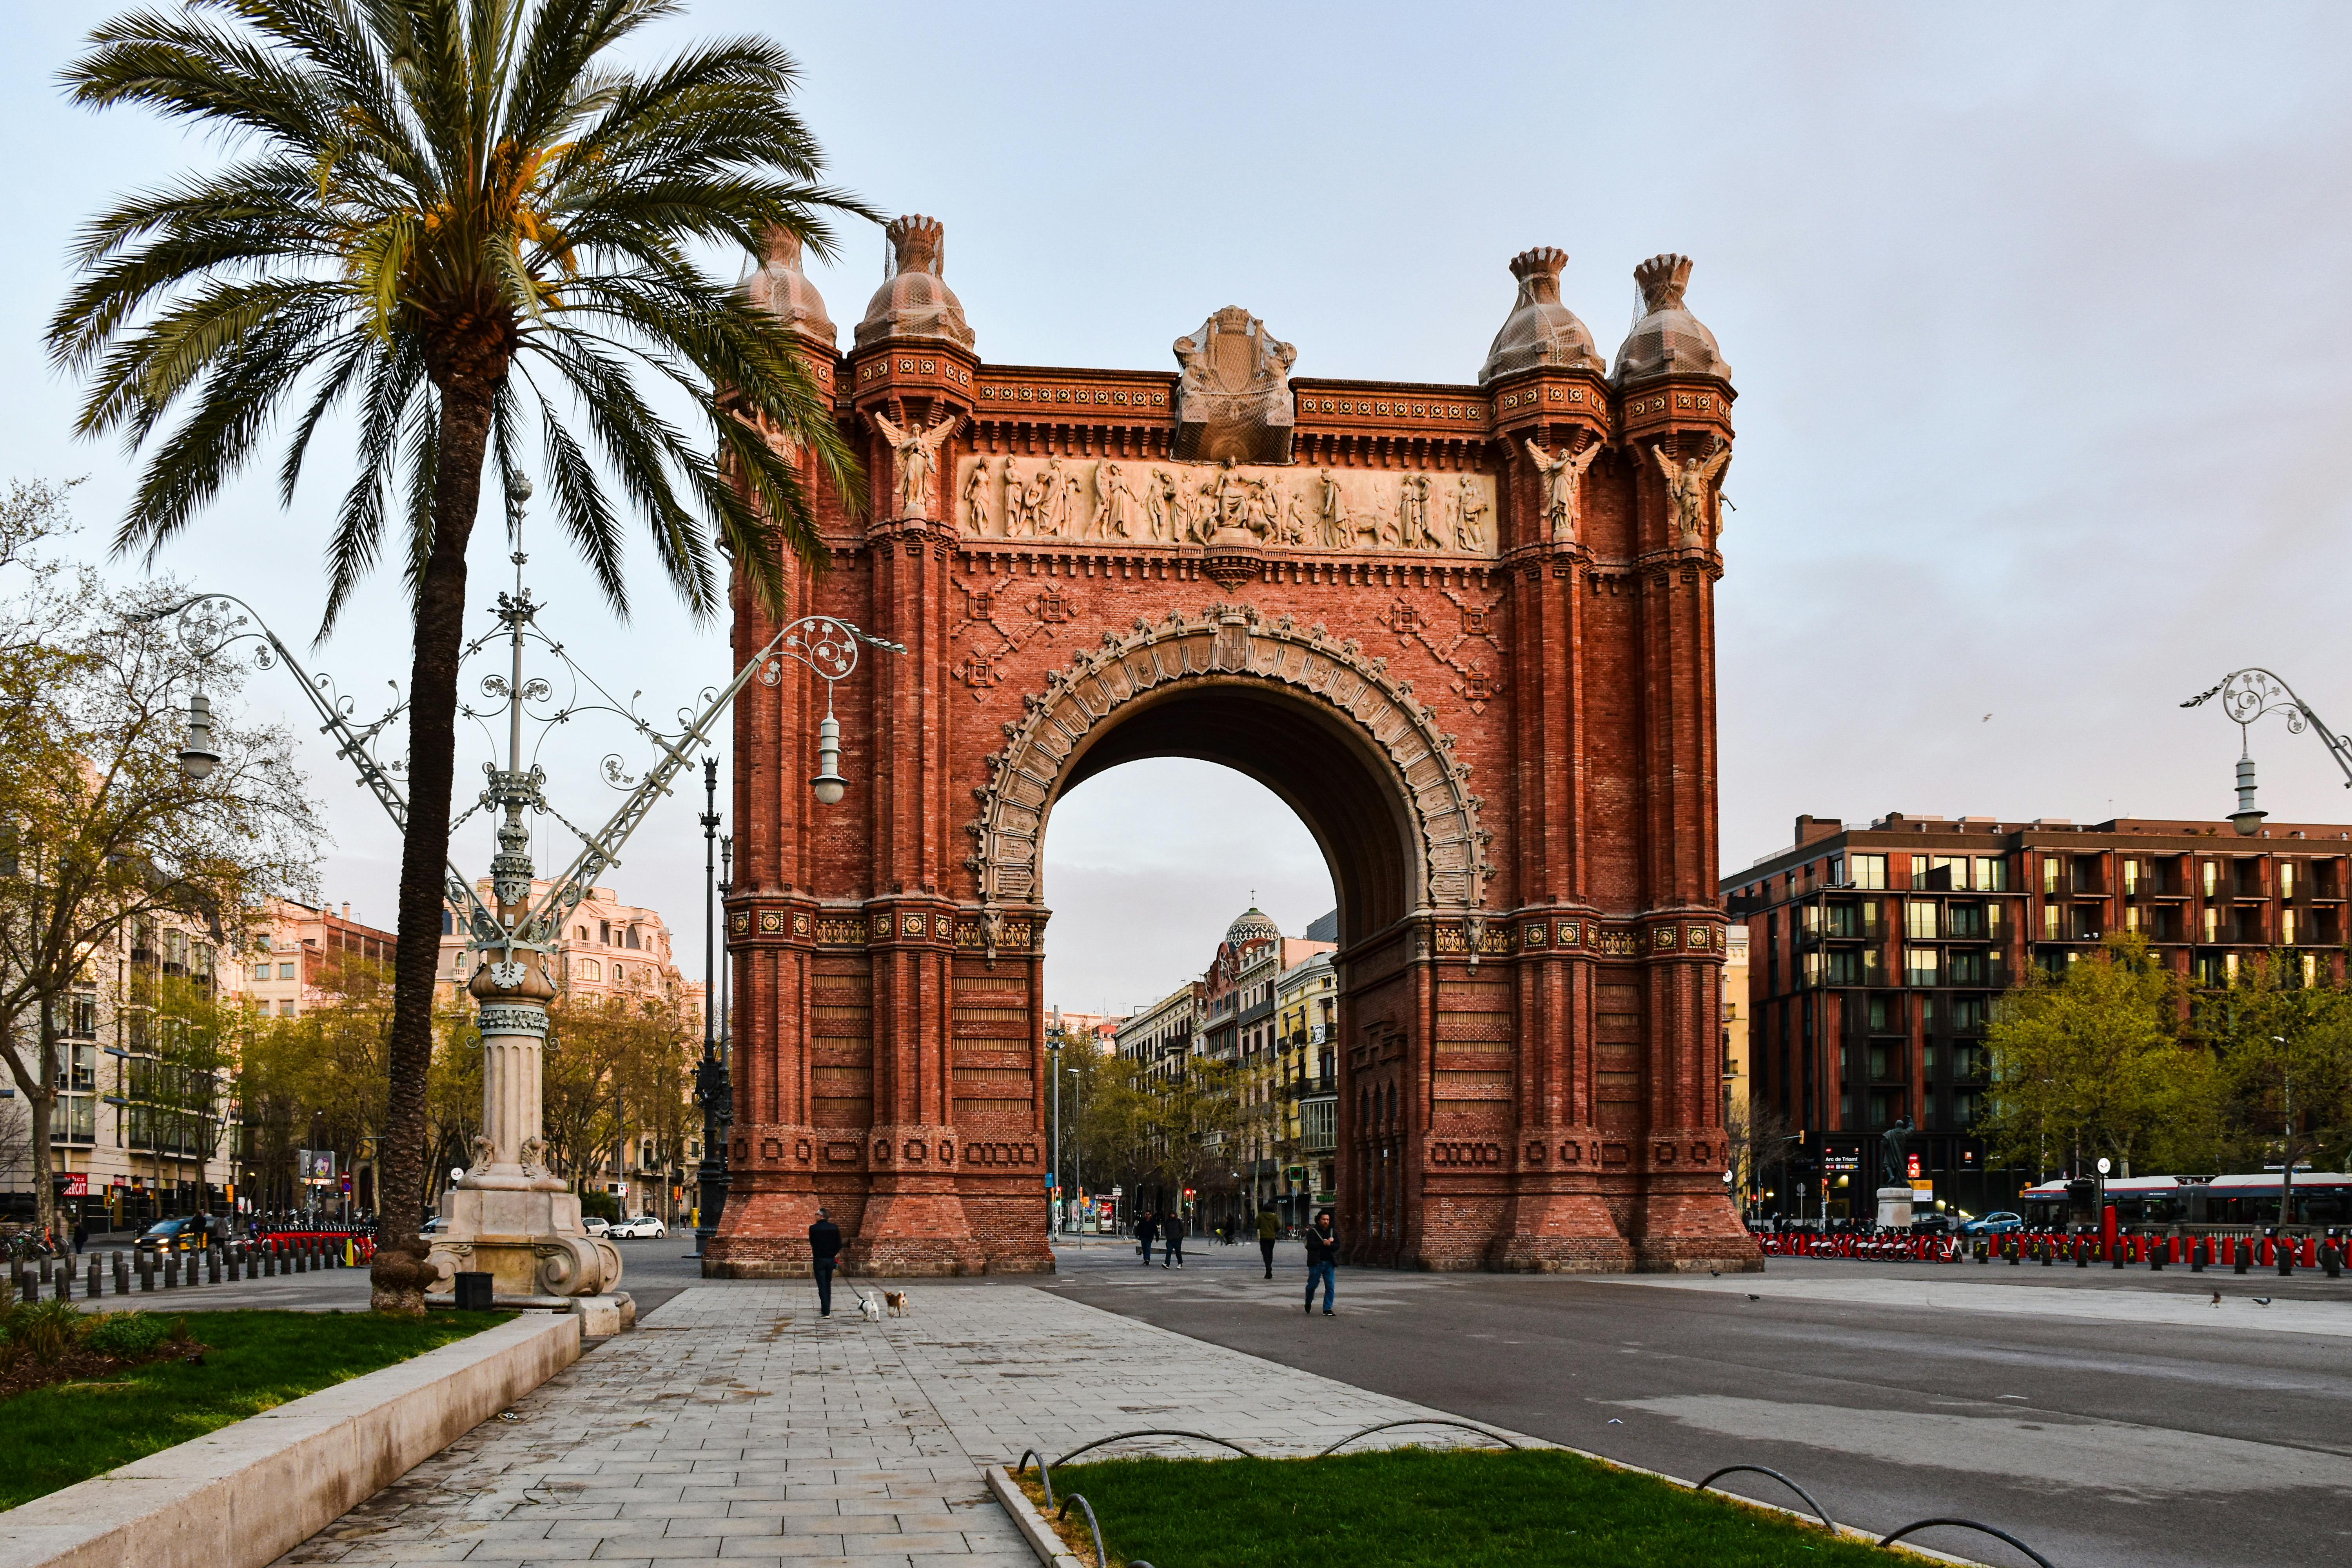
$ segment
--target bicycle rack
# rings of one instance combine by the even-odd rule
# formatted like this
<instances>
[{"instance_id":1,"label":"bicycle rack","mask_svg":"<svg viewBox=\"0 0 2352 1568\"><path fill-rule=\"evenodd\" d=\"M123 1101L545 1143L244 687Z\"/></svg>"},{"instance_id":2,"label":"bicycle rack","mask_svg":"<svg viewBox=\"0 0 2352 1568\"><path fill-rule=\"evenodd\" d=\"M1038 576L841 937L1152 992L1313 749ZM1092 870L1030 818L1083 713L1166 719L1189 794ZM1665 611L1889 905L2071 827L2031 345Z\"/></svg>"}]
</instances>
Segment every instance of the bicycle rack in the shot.
<instances>
[{"instance_id":1,"label":"bicycle rack","mask_svg":"<svg viewBox=\"0 0 2352 1568\"><path fill-rule=\"evenodd\" d=\"M1915 1531L1931 1527L1943 1526L1971 1529L2000 1540L2022 1552L2042 1568L2054 1568L2047 1559L2014 1536L1998 1529L1974 1521L1951 1518L1931 1518L1909 1524L1882 1538L1878 1544L1886 1546Z\"/></svg>"},{"instance_id":2,"label":"bicycle rack","mask_svg":"<svg viewBox=\"0 0 2352 1568\"><path fill-rule=\"evenodd\" d=\"M1760 1473L1780 1481L1801 1497L1833 1535L1836 1531L1836 1527L1820 1503L1800 1485L1780 1472L1764 1467L1742 1464L1736 1464L1719 1468L1697 1483L1693 1490L1703 1493L1720 1476L1738 1472Z\"/></svg>"},{"instance_id":3,"label":"bicycle rack","mask_svg":"<svg viewBox=\"0 0 2352 1568\"><path fill-rule=\"evenodd\" d=\"M1439 1418L1415 1418L1377 1424L1344 1437L1318 1453L1316 1458L1327 1457L1357 1439L1375 1432L1410 1426L1433 1426L1452 1427L1473 1432L1511 1449L1519 1450L1521 1446L1500 1435L1468 1423Z\"/></svg>"}]
</instances>

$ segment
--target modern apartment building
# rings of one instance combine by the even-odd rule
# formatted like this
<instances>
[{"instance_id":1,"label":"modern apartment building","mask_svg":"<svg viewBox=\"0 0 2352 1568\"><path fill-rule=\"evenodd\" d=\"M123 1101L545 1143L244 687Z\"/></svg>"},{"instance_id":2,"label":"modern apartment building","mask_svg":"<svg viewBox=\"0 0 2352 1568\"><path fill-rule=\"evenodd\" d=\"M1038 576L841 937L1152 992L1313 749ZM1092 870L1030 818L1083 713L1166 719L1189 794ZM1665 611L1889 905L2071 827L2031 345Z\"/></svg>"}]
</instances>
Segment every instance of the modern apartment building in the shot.
<instances>
[{"instance_id":1,"label":"modern apartment building","mask_svg":"<svg viewBox=\"0 0 2352 1568\"><path fill-rule=\"evenodd\" d=\"M2144 932L2165 962L2197 984L2220 985L2253 956L2276 950L2306 979L2343 977L2347 889L2352 889L2352 827L2275 823L2249 838L2222 823L2122 818L2088 826L2046 818L2022 823L1890 815L1864 826L1799 816L1793 845L1724 879L1720 888L1749 938L1749 1100L1788 1119L1799 1154L1767 1194L1767 1213L1863 1215L1872 1212L1881 1131L1907 1117L1916 1126L1915 1189L1971 1212L2006 1205L2033 1172L1987 1171L1985 1144L1974 1132L1990 1085L1984 1032L1996 1001L2030 963L2055 969L2081 959L2113 931Z\"/></svg>"},{"instance_id":2,"label":"modern apartment building","mask_svg":"<svg viewBox=\"0 0 2352 1568\"><path fill-rule=\"evenodd\" d=\"M298 1017L318 1001L333 967L348 956L381 965L389 973L396 945L395 934L352 920L349 902L342 903L340 913L329 906L311 907L290 900L271 899L249 931L246 950L236 955L235 979L244 996L267 1016Z\"/></svg>"}]
</instances>

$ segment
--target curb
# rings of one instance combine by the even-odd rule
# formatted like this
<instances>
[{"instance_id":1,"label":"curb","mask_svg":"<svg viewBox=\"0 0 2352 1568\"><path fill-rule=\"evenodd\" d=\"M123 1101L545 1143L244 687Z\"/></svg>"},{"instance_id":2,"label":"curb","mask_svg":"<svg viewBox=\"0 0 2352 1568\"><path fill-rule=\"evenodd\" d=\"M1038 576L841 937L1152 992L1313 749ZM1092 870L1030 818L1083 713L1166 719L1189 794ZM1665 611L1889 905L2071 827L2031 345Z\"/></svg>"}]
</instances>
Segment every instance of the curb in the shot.
<instances>
[{"instance_id":1,"label":"curb","mask_svg":"<svg viewBox=\"0 0 2352 1568\"><path fill-rule=\"evenodd\" d=\"M0 1568L262 1568L579 1359L582 1318L534 1314L295 1400L0 1514Z\"/></svg>"},{"instance_id":2,"label":"curb","mask_svg":"<svg viewBox=\"0 0 2352 1568\"><path fill-rule=\"evenodd\" d=\"M1001 1465L992 1464L982 1468L989 1488L1010 1517L1045 1568L1090 1568L1084 1561L1067 1551L1051 1526Z\"/></svg>"}]
</instances>

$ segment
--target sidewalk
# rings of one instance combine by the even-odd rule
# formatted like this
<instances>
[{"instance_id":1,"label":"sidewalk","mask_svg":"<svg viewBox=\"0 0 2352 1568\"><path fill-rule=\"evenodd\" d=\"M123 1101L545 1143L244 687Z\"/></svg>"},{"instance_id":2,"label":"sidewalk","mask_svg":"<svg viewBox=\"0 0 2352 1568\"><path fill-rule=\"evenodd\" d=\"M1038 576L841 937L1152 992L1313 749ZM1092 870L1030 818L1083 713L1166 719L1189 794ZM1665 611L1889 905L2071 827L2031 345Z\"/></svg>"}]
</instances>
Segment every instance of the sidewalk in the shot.
<instances>
[{"instance_id":1,"label":"sidewalk","mask_svg":"<svg viewBox=\"0 0 2352 1568\"><path fill-rule=\"evenodd\" d=\"M677 1559L868 1568L1030 1568L1035 1560L986 1491L979 1468L1038 1447L1055 1457L1093 1438L1142 1427L1180 1426L1230 1437L1262 1454L1305 1455L1374 1422L1440 1414L1138 1322L1024 1286L911 1283L909 1317L869 1324L842 1310L820 1321L806 1282L709 1285L685 1290L632 1333L608 1342L517 1406L518 1422L489 1422L282 1559L281 1563L641 1564ZM1379 1434L1367 1443L1448 1441L1443 1428ZM1165 1451L1214 1453L1189 1444Z\"/></svg>"}]
</instances>

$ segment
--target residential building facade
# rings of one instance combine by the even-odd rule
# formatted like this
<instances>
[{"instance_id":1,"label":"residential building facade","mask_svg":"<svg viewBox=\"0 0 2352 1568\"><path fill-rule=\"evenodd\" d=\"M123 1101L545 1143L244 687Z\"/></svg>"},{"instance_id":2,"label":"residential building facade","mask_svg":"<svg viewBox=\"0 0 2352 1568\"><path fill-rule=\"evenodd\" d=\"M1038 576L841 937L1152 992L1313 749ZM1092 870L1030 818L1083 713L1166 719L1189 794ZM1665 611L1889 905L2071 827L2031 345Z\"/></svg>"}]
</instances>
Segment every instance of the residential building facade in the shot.
<instances>
[{"instance_id":1,"label":"residential building facade","mask_svg":"<svg viewBox=\"0 0 2352 1568\"><path fill-rule=\"evenodd\" d=\"M1971 1213L2005 1205L2041 1172L1986 1169L1987 1148L1975 1130L1987 1107L1991 1066L1984 1035L1997 1000L2030 963L2057 971L2094 952L2112 931L2143 933L2164 963L2196 984L2221 985L2254 957L2280 951L2305 981L2343 978L2347 891L2352 889L2352 827L2273 823L2254 837L2239 837L2226 823L2121 818L2087 826L2047 818L2021 823L1889 815L1864 827L1801 815L1792 846L1723 879L1731 917L1746 925L1752 954L1748 1058L1750 1103L1769 1107L1802 1139L1798 1158L1766 1194L1766 1213L1862 1217L1874 1213L1880 1132L1905 1118L1916 1125L1914 1189Z\"/></svg>"},{"instance_id":2,"label":"residential building facade","mask_svg":"<svg viewBox=\"0 0 2352 1568\"><path fill-rule=\"evenodd\" d=\"M1164 1086L1181 1075L1185 1059L1202 1049L1203 983L1193 979L1122 1021L1113 1034L1116 1053L1135 1064L1147 1085Z\"/></svg>"},{"instance_id":3,"label":"residential building facade","mask_svg":"<svg viewBox=\"0 0 2352 1568\"><path fill-rule=\"evenodd\" d=\"M1286 1226L1310 1224L1313 1206L1336 1202L1338 984L1330 951L1326 950L1291 965L1276 976L1276 1089L1281 1098L1283 1168L1276 1202Z\"/></svg>"},{"instance_id":4,"label":"residential building facade","mask_svg":"<svg viewBox=\"0 0 2352 1568\"><path fill-rule=\"evenodd\" d=\"M314 907L286 899L270 899L248 931L246 950L236 955L232 983L264 1016L299 1017L320 1000L333 967L347 956L383 966L387 973L394 963L395 934L352 920L348 901L339 910L325 905Z\"/></svg>"}]
</instances>

